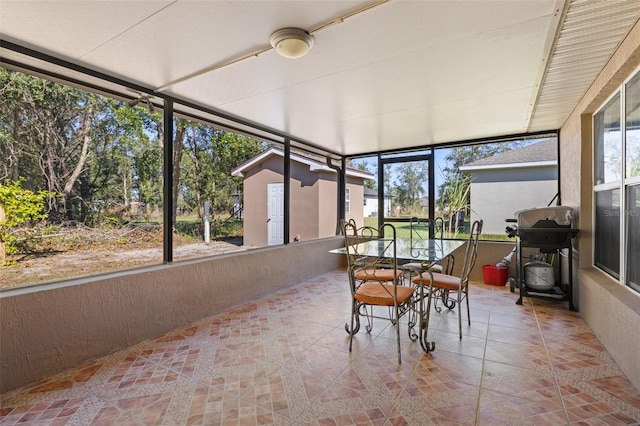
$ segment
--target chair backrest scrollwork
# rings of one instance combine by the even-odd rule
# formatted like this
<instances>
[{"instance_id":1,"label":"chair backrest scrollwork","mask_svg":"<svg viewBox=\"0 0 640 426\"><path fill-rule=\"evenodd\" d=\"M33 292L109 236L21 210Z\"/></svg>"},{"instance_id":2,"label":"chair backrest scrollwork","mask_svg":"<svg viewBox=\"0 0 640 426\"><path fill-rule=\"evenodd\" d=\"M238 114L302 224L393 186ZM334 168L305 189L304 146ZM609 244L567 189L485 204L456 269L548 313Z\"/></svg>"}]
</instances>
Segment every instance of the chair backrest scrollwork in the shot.
<instances>
[{"instance_id":1,"label":"chair backrest scrollwork","mask_svg":"<svg viewBox=\"0 0 640 426\"><path fill-rule=\"evenodd\" d=\"M345 246L347 257L347 266L352 288L355 291L357 284L352 278L356 275L358 271L366 271L368 276L373 277L371 281L375 281L375 271L387 269L397 270L396 235L396 228L391 224L385 224L379 229L368 226L357 227L355 221L350 220L343 223L343 232L345 239ZM368 242L376 245L369 245L369 248L373 247L376 249L364 252L361 244Z\"/></svg>"},{"instance_id":2,"label":"chair backrest scrollwork","mask_svg":"<svg viewBox=\"0 0 640 426\"><path fill-rule=\"evenodd\" d=\"M465 287L468 285L470 275L475 263L477 256L479 236L482 233L483 221L479 220L473 222L466 247L464 261L460 277L462 286Z\"/></svg>"}]
</instances>

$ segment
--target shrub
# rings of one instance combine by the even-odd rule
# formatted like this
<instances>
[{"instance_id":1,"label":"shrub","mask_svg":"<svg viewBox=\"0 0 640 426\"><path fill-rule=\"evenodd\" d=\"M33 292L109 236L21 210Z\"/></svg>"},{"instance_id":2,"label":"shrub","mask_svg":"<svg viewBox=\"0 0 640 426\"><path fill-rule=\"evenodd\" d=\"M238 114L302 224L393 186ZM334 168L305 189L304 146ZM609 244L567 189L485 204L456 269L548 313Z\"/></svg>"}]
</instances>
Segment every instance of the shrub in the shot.
<instances>
[{"instance_id":1,"label":"shrub","mask_svg":"<svg viewBox=\"0 0 640 426\"><path fill-rule=\"evenodd\" d=\"M8 183L0 184L0 258L1 264L5 264L5 258L7 254L12 254L16 252L16 238L10 232L11 228L15 227L28 221L46 219L47 215L44 212L44 207L45 199L51 194L46 191L42 191L34 192L30 190L22 188L23 178L16 181L8 181Z\"/></svg>"}]
</instances>

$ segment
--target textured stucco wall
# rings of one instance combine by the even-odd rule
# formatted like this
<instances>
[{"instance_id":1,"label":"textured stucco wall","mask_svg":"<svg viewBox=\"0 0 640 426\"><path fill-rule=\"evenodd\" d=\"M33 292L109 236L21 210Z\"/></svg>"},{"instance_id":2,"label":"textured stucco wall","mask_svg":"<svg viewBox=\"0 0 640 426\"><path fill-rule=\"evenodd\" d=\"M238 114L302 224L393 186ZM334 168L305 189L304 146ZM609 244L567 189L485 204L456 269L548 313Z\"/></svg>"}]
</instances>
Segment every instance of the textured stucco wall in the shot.
<instances>
[{"instance_id":1,"label":"textured stucco wall","mask_svg":"<svg viewBox=\"0 0 640 426\"><path fill-rule=\"evenodd\" d=\"M346 220L353 219L355 220L358 226L364 225L363 219L364 211L364 188L362 179L359 179L347 177L346 182L346 188L348 188L350 193L350 209L349 214L344 215Z\"/></svg>"},{"instance_id":2,"label":"textured stucco wall","mask_svg":"<svg viewBox=\"0 0 640 426\"><path fill-rule=\"evenodd\" d=\"M309 171L309 166L294 162L291 163L291 178L290 183L291 187L290 212L290 242L297 236L304 241L319 238L319 196L320 184L319 173L314 171ZM331 213L336 217L336 210Z\"/></svg>"},{"instance_id":3,"label":"textured stucco wall","mask_svg":"<svg viewBox=\"0 0 640 426\"><path fill-rule=\"evenodd\" d=\"M344 258L327 252L343 245L343 238L336 237L326 239L235 253L213 258L193 260L94 277L0 292L0 392L4 392L67 369L89 359L100 357L170 330L245 303L263 295L282 289L343 266Z\"/></svg>"},{"instance_id":4,"label":"textured stucco wall","mask_svg":"<svg viewBox=\"0 0 640 426\"><path fill-rule=\"evenodd\" d=\"M336 175L325 172L320 173L318 197L319 214L318 221L318 237L323 238L335 235L337 226L337 204L338 206Z\"/></svg>"},{"instance_id":5,"label":"textured stucco wall","mask_svg":"<svg viewBox=\"0 0 640 426\"><path fill-rule=\"evenodd\" d=\"M621 85L640 65L640 22L638 22L599 75L562 127L560 133L560 151L562 204L573 207L577 212L579 233L573 255L577 275L580 313L634 385L640 389L640 363L637 358L640 351L640 295L626 288L610 277L592 266L593 231L593 158L592 115Z\"/></svg>"},{"instance_id":6,"label":"textured stucco wall","mask_svg":"<svg viewBox=\"0 0 640 426\"><path fill-rule=\"evenodd\" d=\"M283 162L281 158L271 158L248 170L243 182L243 218L244 216L243 225L244 235L243 244L248 246L259 247L266 246L268 242L267 239L268 199L267 186L270 183L283 183Z\"/></svg>"}]
</instances>

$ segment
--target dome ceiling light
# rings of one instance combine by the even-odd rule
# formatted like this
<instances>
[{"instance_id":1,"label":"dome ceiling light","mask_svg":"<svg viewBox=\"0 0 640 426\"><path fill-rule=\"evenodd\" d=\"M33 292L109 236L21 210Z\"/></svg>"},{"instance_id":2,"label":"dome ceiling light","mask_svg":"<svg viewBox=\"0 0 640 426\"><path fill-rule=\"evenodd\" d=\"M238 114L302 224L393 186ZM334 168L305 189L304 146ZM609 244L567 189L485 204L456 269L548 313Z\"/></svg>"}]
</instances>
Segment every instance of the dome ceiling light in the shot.
<instances>
[{"instance_id":1,"label":"dome ceiling light","mask_svg":"<svg viewBox=\"0 0 640 426\"><path fill-rule=\"evenodd\" d=\"M258 57L263 54L269 51L273 48L281 55L288 58L298 58L304 56L313 47L314 41L313 34L338 24L344 23L346 19L350 18L377 7L390 1L391 0L378 0L378 1L329 20L314 28L309 31L297 28L285 28L275 31L270 37L270 46L266 46L258 50L237 57L230 60L212 64L204 68L189 74L185 75L156 88L155 92L162 92L175 85L211 72L219 69L224 68L249 59Z\"/></svg>"},{"instance_id":2,"label":"dome ceiling light","mask_svg":"<svg viewBox=\"0 0 640 426\"><path fill-rule=\"evenodd\" d=\"M274 32L270 37L270 44L281 56L292 59L301 57L307 54L314 44L314 37L308 32L302 29L296 28L284 28Z\"/></svg>"}]
</instances>

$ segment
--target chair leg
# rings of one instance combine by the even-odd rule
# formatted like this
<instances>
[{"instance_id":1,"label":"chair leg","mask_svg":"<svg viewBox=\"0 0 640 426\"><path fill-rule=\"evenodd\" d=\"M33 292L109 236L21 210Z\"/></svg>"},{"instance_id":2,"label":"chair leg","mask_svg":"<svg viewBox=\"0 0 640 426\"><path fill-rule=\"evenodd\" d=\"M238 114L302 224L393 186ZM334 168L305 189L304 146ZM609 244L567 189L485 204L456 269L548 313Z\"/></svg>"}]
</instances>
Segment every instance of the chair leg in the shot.
<instances>
[{"instance_id":1,"label":"chair leg","mask_svg":"<svg viewBox=\"0 0 640 426\"><path fill-rule=\"evenodd\" d=\"M352 310L351 321L350 325L345 323L345 328L346 332L350 335L349 350L351 353L352 349L353 336L358 332L360 328L359 305L357 301L353 300L352 305Z\"/></svg>"},{"instance_id":2,"label":"chair leg","mask_svg":"<svg viewBox=\"0 0 640 426\"><path fill-rule=\"evenodd\" d=\"M469 301L468 291L465 291L465 295L467 310L468 324L470 327L471 323L470 318Z\"/></svg>"},{"instance_id":3,"label":"chair leg","mask_svg":"<svg viewBox=\"0 0 640 426\"><path fill-rule=\"evenodd\" d=\"M458 307L459 329L459 338L461 341L462 337L462 322L461 313L462 315L461 306L461 289L459 289L458 292L458 303L457 301Z\"/></svg>"},{"instance_id":4,"label":"chair leg","mask_svg":"<svg viewBox=\"0 0 640 426\"><path fill-rule=\"evenodd\" d=\"M357 309L355 301L352 305L351 325L350 330L348 330L350 337L349 348L349 352L352 352L352 347L353 337L355 333L354 328L355 317L357 314Z\"/></svg>"},{"instance_id":5,"label":"chair leg","mask_svg":"<svg viewBox=\"0 0 640 426\"><path fill-rule=\"evenodd\" d=\"M398 364L401 364L401 354L400 331L399 316L398 307L396 303L395 310L395 323L393 326L396 328L397 342Z\"/></svg>"}]
</instances>

